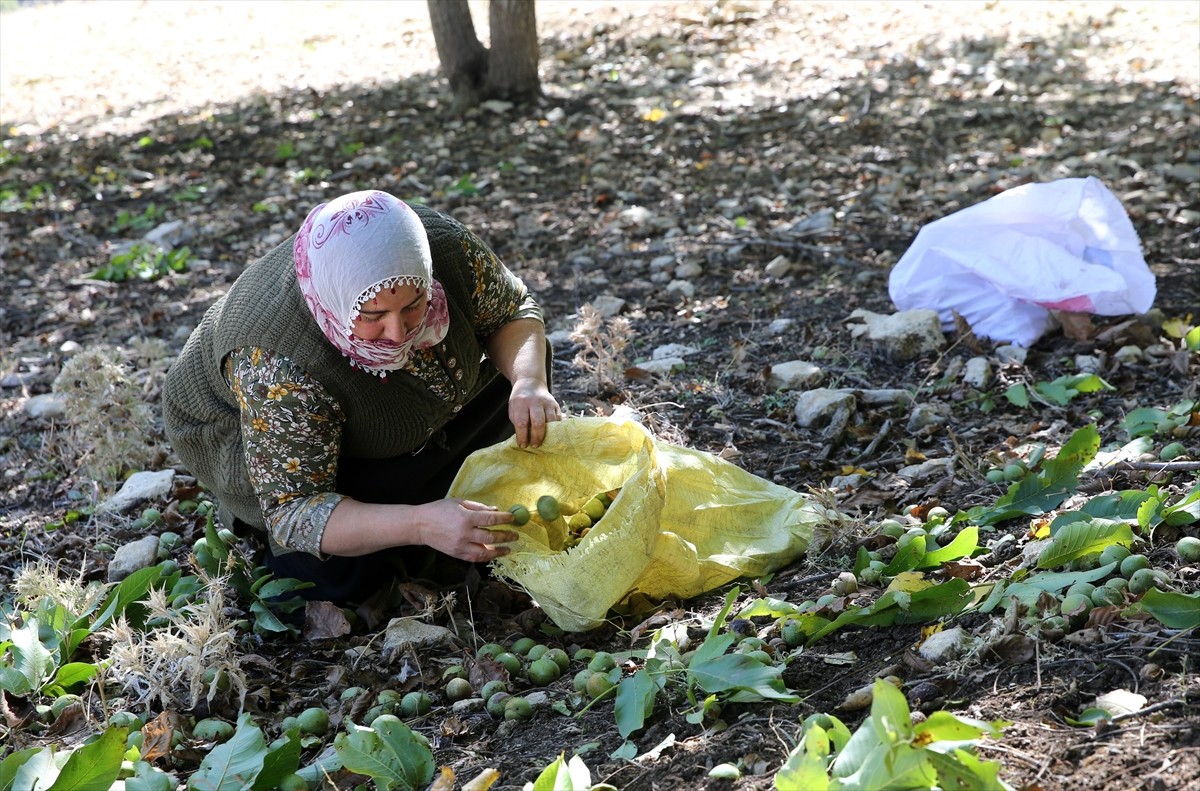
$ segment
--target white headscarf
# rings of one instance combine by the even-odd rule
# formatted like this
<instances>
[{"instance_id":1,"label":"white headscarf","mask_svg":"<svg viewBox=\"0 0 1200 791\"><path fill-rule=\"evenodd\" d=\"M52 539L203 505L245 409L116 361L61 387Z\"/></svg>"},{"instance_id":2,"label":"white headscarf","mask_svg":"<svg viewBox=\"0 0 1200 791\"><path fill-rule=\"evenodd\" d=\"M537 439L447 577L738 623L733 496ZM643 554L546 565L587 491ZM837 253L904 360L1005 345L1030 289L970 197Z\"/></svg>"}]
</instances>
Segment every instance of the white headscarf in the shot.
<instances>
[{"instance_id":1,"label":"white headscarf","mask_svg":"<svg viewBox=\"0 0 1200 791\"><path fill-rule=\"evenodd\" d=\"M449 319L444 291L440 283L433 280L430 248L422 221L409 206L388 193L372 190L345 194L311 210L294 240L294 257L300 289L323 334L356 366L380 376L405 366L413 350L426 348L440 342L446 335ZM382 289L414 284L430 296L422 323L399 344L385 339L369 341L353 336L353 325L364 303L376 296Z\"/></svg>"}]
</instances>

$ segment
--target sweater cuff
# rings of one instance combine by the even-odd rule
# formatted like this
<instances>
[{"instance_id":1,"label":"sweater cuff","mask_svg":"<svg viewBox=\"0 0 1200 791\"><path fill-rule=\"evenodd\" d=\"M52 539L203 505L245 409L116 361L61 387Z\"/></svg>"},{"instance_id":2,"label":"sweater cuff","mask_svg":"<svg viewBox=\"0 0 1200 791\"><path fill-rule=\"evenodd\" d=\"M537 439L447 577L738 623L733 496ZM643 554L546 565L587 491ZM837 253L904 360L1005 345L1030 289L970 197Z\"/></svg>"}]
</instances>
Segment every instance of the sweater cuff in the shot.
<instances>
[{"instance_id":1,"label":"sweater cuff","mask_svg":"<svg viewBox=\"0 0 1200 791\"><path fill-rule=\"evenodd\" d=\"M322 537L333 510L346 498L335 492L325 492L285 502L264 515L273 554L277 556L297 551L309 553L325 561L329 556L320 552Z\"/></svg>"}]
</instances>

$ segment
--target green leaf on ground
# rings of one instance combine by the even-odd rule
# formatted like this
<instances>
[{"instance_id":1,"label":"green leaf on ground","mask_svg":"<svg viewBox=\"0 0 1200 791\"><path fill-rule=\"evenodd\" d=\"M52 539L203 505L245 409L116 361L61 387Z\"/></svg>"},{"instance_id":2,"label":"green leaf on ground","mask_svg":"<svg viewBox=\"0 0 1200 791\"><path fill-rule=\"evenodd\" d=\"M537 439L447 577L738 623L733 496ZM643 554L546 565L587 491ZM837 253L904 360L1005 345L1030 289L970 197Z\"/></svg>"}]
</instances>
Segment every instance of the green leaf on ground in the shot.
<instances>
[{"instance_id":1,"label":"green leaf on ground","mask_svg":"<svg viewBox=\"0 0 1200 791\"><path fill-rule=\"evenodd\" d=\"M249 713L243 713L239 718L235 732L228 741L215 747L202 761L198 771L189 778L187 788L191 791L240 791L253 785L263 766L268 751L262 730L254 724Z\"/></svg>"},{"instance_id":2,"label":"green leaf on ground","mask_svg":"<svg viewBox=\"0 0 1200 791\"><path fill-rule=\"evenodd\" d=\"M1152 587L1144 595L1140 603L1144 610L1165 626L1176 629L1192 629L1200 627L1200 593L1190 594L1162 591Z\"/></svg>"},{"instance_id":3,"label":"green leaf on ground","mask_svg":"<svg viewBox=\"0 0 1200 791\"><path fill-rule=\"evenodd\" d=\"M788 702L796 702L800 699L786 688L781 678L781 668L774 665L767 665L750 656L742 654L726 654L703 662L696 662L694 657L687 670L688 677L708 693L730 693L726 699L736 702L754 702L766 699Z\"/></svg>"},{"instance_id":4,"label":"green leaf on ground","mask_svg":"<svg viewBox=\"0 0 1200 791\"><path fill-rule=\"evenodd\" d=\"M99 738L72 751L52 785L48 786L49 791L108 791L116 781L120 772L124 755L128 729L124 727L113 727L105 730Z\"/></svg>"},{"instance_id":5,"label":"green leaf on ground","mask_svg":"<svg viewBox=\"0 0 1200 791\"><path fill-rule=\"evenodd\" d=\"M1192 524L1200 520L1200 485L1198 485L1177 502L1169 506L1162 508L1161 513L1162 521L1171 526L1180 526Z\"/></svg>"},{"instance_id":6,"label":"green leaf on ground","mask_svg":"<svg viewBox=\"0 0 1200 791\"><path fill-rule=\"evenodd\" d=\"M956 614L966 607L971 598L970 586L964 579L956 578L919 591L908 593L893 591L885 593L872 604L846 611L811 635L806 644L811 644L844 626L851 625L876 626L889 626L894 624L921 623Z\"/></svg>"},{"instance_id":7,"label":"green leaf on ground","mask_svg":"<svg viewBox=\"0 0 1200 791\"><path fill-rule=\"evenodd\" d=\"M1123 522L1094 519L1088 522L1078 522L1065 526L1050 540L1050 544L1040 554L1037 563L1038 568L1057 568L1068 562L1090 555L1099 553L1109 546L1119 544L1127 547L1133 543L1134 538L1131 527Z\"/></svg>"},{"instance_id":8,"label":"green leaf on ground","mask_svg":"<svg viewBox=\"0 0 1200 791\"><path fill-rule=\"evenodd\" d=\"M615 703L615 716L619 734L624 740L643 727L646 718L653 714L655 699L659 688L645 668L638 670L633 676L622 679L618 685Z\"/></svg>"},{"instance_id":9,"label":"green leaf on ground","mask_svg":"<svg viewBox=\"0 0 1200 791\"><path fill-rule=\"evenodd\" d=\"M979 548L979 531L977 526L967 526L946 546L926 553L919 563L918 568L927 568L938 567L943 563L961 559L973 555Z\"/></svg>"},{"instance_id":10,"label":"green leaf on ground","mask_svg":"<svg viewBox=\"0 0 1200 791\"><path fill-rule=\"evenodd\" d=\"M1059 506L1077 487L1079 473L1099 450L1100 440L1096 427L1090 424L1077 430L1054 458L1043 463L1041 470L1014 484L993 506L970 509L967 514L970 521L980 526L987 526L1020 516L1044 514Z\"/></svg>"},{"instance_id":11,"label":"green leaf on ground","mask_svg":"<svg viewBox=\"0 0 1200 791\"><path fill-rule=\"evenodd\" d=\"M407 791L424 787L432 779L435 769L432 753L429 748L417 740L410 728L394 715L383 715L374 721L371 728L354 727L352 731L338 734L334 741L334 746L346 769L369 776L382 791L398 788Z\"/></svg>"}]
</instances>

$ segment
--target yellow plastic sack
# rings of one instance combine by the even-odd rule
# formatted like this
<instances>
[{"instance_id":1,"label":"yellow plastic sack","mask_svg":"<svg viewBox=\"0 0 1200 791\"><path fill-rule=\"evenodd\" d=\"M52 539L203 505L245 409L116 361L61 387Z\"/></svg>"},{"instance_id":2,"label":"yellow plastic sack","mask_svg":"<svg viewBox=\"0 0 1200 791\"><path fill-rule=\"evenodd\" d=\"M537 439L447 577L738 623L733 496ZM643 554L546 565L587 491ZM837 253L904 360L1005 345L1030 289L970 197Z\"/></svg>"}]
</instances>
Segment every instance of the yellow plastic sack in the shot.
<instances>
[{"instance_id":1,"label":"yellow plastic sack","mask_svg":"<svg viewBox=\"0 0 1200 791\"><path fill-rule=\"evenodd\" d=\"M835 513L792 490L767 481L713 455L657 441L637 422L600 418L573 418L550 424L545 442L538 448L519 448L513 439L478 451L467 457L448 494L505 508L523 503L535 514L529 523L517 529L521 536L510 554L493 562L496 574L523 587L560 629L579 632L599 626L610 609L635 601L690 598L744 576L758 576L788 564L805 552L816 528L829 528ZM565 515L579 510L595 495L620 489L605 514L578 544L567 548L568 532L563 516L547 524L534 512L537 499L546 493L559 499Z\"/></svg>"}]
</instances>

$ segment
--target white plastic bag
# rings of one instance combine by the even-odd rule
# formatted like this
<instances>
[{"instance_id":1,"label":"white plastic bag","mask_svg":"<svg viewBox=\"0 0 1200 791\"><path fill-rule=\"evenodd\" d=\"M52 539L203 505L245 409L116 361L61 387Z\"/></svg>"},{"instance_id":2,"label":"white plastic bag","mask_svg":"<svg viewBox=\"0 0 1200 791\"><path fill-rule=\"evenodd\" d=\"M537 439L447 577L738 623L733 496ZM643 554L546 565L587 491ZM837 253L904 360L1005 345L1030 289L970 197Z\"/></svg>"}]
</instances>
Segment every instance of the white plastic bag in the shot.
<instances>
[{"instance_id":1,"label":"white plastic bag","mask_svg":"<svg viewBox=\"0 0 1200 791\"><path fill-rule=\"evenodd\" d=\"M1030 347L1052 324L1051 310L1112 315L1143 313L1151 308L1156 294L1155 280L1142 255L1138 236L1117 197L1093 176L1022 185L924 226L890 274L889 293L898 310L936 309L945 329L952 329L954 311L966 319L977 336Z\"/></svg>"}]
</instances>

